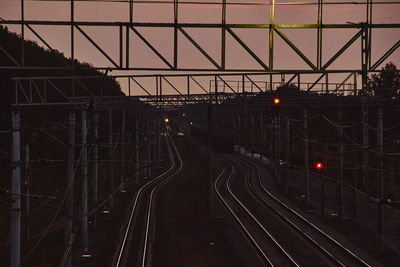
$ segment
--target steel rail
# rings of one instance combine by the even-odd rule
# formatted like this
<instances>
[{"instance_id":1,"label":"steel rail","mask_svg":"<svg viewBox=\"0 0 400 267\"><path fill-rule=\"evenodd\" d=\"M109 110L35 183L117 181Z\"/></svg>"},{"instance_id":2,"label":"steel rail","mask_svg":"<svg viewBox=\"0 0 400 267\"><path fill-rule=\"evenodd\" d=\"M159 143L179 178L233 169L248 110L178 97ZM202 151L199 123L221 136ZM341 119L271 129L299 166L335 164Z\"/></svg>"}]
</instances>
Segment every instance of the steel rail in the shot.
<instances>
[{"instance_id":1,"label":"steel rail","mask_svg":"<svg viewBox=\"0 0 400 267\"><path fill-rule=\"evenodd\" d=\"M231 196L258 226L268 237L279 250L279 252L283 254L290 262L293 266L300 266L293 258L279 243L267 230L248 209L238 198L233 192L231 188L231 182L232 178L236 173L236 168L231 164L232 171L225 183L225 186ZM219 191L217 191L220 199L224 202L225 206L230 210L232 214L239 223L242 228L251 239L253 243L262 254L269 261L267 261L271 266L275 266L265 254L262 250L259 245L254 239L235 213L230 206L226 202L221 195ZM219 178L215 184L215 188L217 189L216 185Z\"/></svg>"},{"instance_id":2,"label":"steel rail","mask_svg":"<svg viewBox=\"0 0 400 267\"><path fill-rule=\"evenodd\" d=\"M277 209L273 208L271 204L267 203L264 199L257 194L254 189L250 183L250 179L247 179L247 185L250 191L259 201L265 205L288 225L293 228L296 232L300 233L304 238L311 242L313 246L322 251L322 253L326 255L331 261L336 263L337 265L345 267L346 265L341 262L341 261L337 259L327 250L321 245L313 238L304 231L301 229L288 218L279 211ZM246 166L250 166L249 164L245 162L240 159L232 157L234 161L241 163L241 162L245 164Z\"/></svg>"},{"instance_id":3,"label":"steel rail","mask_svg":"<svg viewBox=\"0 0 400 267\"><path fill-rule=\"evenodd\" d=\"M352 258L356 261L363 266L367 266L370 267L371 265L366 262L351 251L332 237L322 230L317 226L308 220L303 216L287 205L274 196L270 191L266 189L261 180L261 175L258 166L252 162L246 159L239 158L236 156L233 157L252 166L256 169L258 178L258 183L263 191L272 199L281 206L303 222L309 226L329 241L335 246L343 251ZM346 266L338 261L337 263L342 266ZM325 251L327 250L320 247ZM328 251L330 258L330 253ZM290 219L285 218L288 220ZM299 230L302 232L304 231Z\"/></svg>"},{"instance_id":4,"label":"steel rail","mask_svg":"<svg viewBox=\"0 0 400 267\"><path fill-rule=\"evenodd\" d=\"M267 230L259 221L250 211L238 198L233 192L231 188L231 182L233 175L229 177L229 178L226 182L226 186L230 194L236 201L246 212L257 224L262 230L273 242L280 250L289 260L294 266L300 266L293 258L279 243L272 235L272 234L267 231Z\"/></svg>"},{"instance_id":5,"label":"steel rail","mask_svg":"<svg viewBox=\"0 0 400 267\"><path fill-rule=\"evenodd\" d=\"M150 227L150 223L152 212L153 199L154 199L156 195L155 196L156 191L160 190L166 183L170 182L173 177L175 176L182 170L183 166L183 161L178 151L174 142L169 134L168 133L168 137L170 140L170 145L171 143L174 149L175 153L175 154L178 158L179 164L179 168L176 170L170 175L160 183L155 186L152 190L150 194L150 199L148 207L147 217L146 224L146 228L144 242L143 253L142 258L142 262L141 266L144 267L146 263L147 250L149 238Z\"/></svg>"},{"instance_id":6,"label":"steel rail","mask_svg":"<svg viewBox=\"0 0 400 267\"><path fill-rule=\"evenodd\" d=\"M221 193L218 189L217 183L218 183L220 179L225 173L225 167L221 164L223 167L223 169L217 178L214 184L214 188L219 198L228 210L229 210L236 221L240 226L245 233L246 235L257 249L258 253L263 257L265 262L270 266L274 266L273 264L265 253L260 246L247 229L242 222L235 213L223 197ZM234 175L233 168L232 171L230 175Z\"/></svg>"},{"instance_id":7,"label":"steel rail","mask_svg":"<svg viewBox=\"0 0 400 267\"><path fill-rule=\"evenodd\" d=\"M130 213L129 221L125 230L124 235L121 246L119 249L118 257L116 262L114 266L117 267L121 266L121 262L123 254L125 251L127 247L127 239L131 229L132 223L135 213L137 209L138 203L143 194L142 193L143 191L161 179L169 174L175 167L175 160L172 154L172 151L170 147L170 143L168 141L168 145L169 155L172 162L170 168L155 178L143 185L135 194L134 199L134 203Z\"/></svg>"}]
</instances>

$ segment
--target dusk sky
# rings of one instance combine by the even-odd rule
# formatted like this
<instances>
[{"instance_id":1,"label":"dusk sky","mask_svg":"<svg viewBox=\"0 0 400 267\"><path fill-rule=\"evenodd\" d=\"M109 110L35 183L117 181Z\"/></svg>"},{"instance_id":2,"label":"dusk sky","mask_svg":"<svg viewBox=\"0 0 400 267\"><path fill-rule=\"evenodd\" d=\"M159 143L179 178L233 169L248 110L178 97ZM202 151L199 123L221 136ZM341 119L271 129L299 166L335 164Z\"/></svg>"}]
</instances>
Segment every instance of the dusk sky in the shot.
<instances>
[{"instance_id":1,"label":"dusk sky","mask_svg":"<svg viewBox=\"0 0 400 267\"><path fill-rule=\"evenodd\" d=\"M127 2L109 2L75 1L75 21L121 21L125 22L129 20L129 6ZM69 1L25 1L25 20L70 20ZM277 0L275 8L275 24L289 23L306 24L317 23L317 5L279 5L279 3L300 2L296 0L282 1ZM221 23L221 4L188 4L180 3L179 8L179 22L202 23ZM227 23L265 24L269 22L269 5L227 5ZM365 5L325 5L323 12L323 23L328 24L334 23L343 24L350 22L356 23L365 21ZM134 4L134 22L173 22L173 4L140 4ZM118 27L81 27L118 63L119 49ZM45 38L48 43L68 57L70 56L70 27L58 26L33 26L35 30ZM234 32L268 65L268 29L235 29ZM173 62L173 29L140 28L139 32L157 48L168 61ZM275 35L274 69L305 69L309 68L288 46L279 36ZM282 29L281 31L316 65L316 42L317 34L315 29L294 30ZM221 32L217 29L185 29L190 36L219 63L220 55ZM130 62L138 67L147 67L154 66L165 67L167 66L131 32ZM214 66L180 33L178 61L182 68L196 67L205 68ZM331 29L323 31L323 64L331 57L356 33L357 29L340 30ZM261 68L259 64L227 33L227 68ZM372 34L374 39L372 43L372 64L400 39L400 29L373 29ZM110 62L97 51L79 32L75 29L76 58L100 67L112 66ZM361 42L359 38L329 69L360 69L361 62L360 55ZM373 14L373 23L400 23L400 4L391 4L387 5L374 5ZM5 19L20 19L20 0L8 1L0 0L0 18ZM398 49L385 63L391 61L400 67L400 50ZM240 0L226 2L230 3L265 3L270 1L252 0ZM34 40L42 45L32 33L26 30L26 38ZM9 26L10 30L20 33L20 26ZM221 3L221 0L203 1L199 0L194 2L208 2ZM144 73L139 71L121 72L121 74ZM316 3L318 0L306 1ZM324 0L325 3L336 2ZM346 0L340 2L355 2ZM121 81L124 88L125 83Z\"/></svg>"}]
</instances>

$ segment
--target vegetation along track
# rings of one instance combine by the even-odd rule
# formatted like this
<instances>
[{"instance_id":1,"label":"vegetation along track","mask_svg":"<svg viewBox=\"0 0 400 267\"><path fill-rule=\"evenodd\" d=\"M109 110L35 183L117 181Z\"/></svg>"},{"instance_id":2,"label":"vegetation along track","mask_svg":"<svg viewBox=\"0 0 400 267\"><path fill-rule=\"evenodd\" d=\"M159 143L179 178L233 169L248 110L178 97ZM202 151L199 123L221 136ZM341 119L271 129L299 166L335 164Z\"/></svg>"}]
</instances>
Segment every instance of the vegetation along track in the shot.
<instances>
[{"instance_id":1,"label":"vegetation along track","mask_svg":"<svg viewBox=\"0 0 400 267\"><path fill-rule=\"evenodd\" d=\"M231 159L246 168L246 186L255 198L261 203L268 208L268 210L281 220L281 227L289 228L293 231L297 232L306 241L314 247L314 251L318 251L328 259L333 266L371 266L367 262L333 238L328 234L312 223L303 216L271 194L263 184L261 178L261 173L258 166L252 162L235 156L231 157ZM311 263L314 259L309 259ZM296 254L292 256L296 258Z\"/></svg>"},{"instance_id":2,"label":"vegetation along track","mask_svg":"<svg viewBox=\"0 0 400 267\"><path fill-rule=\"evenodd\" d=\"M152 219L154 215L152 211L154 207L154 203L157 191L160 189L182 170L183 166L183 162L174 143L168 132L165 137L171 163L170 168L160 175L143 185L136 193L133 198L133 202L128 221L119 245L114 254L113 266L117 267L122 266L147 266L150 260L151 255L149 252L149 248L151 248L150 240Z\"/></svg>"}]
</instances>

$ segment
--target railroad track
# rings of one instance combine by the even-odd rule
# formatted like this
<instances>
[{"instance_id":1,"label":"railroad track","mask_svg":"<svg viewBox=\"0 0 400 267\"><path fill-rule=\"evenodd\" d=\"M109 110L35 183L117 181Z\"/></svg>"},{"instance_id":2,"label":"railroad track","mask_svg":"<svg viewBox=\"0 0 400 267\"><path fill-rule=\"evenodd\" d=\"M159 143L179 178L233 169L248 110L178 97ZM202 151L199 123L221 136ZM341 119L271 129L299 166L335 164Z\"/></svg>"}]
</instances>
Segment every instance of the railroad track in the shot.
<instances>
[{"instance_id":1,"label":"railroad track","mask_svg":"<svg viewBox=\"0 0 400 267\"><path fill-rule=\"evenodd\" d=\"M280 219L282 228L284 224L289 231L296 232L308 245L313 247L315 252L319 252L325 258L329 261L330 265L337 266L371 266L366 261L326 233L303 216L274 196L264 185L261 178L261 173L258 166L251 161L234 156L229 158L237 163L245 167L245 179L246 187L255 199L265 207L267 207L269 212L273 214L275 218ZM296 257L296 251L292 249L293 258L298 258L301 265L310 264L317 258L306 260L304 256ZM288 248L292 246L285 244Z\"/></svg>"},{"instance_id":2,"label":"railroad track","mask_svg":"<svg viewBox=\"0 0 400 267\"><path fill-rule=\"evenodd\" d=\"M155 199L159 190L183 169L183 161L170 135L167 133L165 137L167 141L167 146L171 165L169 169L145 184L136 192L133 198L133 202L128 221L119 245L114 254L113 266L117 267L122 266L149 266L151 259L151 246L152 223L154 215Z\"/></svg>"},{"instance_id":3,"label":"railroad track","mask_svg":"<svg viewBox=\"0 0 400 267\"><path fill-rule=\"evenodd\" d=\"M230 172L222 163L223 169L217 178L214 184L214 188L218 197L239 225L251 244L259 255L264 265L269 266L299 266L299 265L288 252L266 228L262 224L256 217L239 199L232 190L231 185L232 178L236 175L236 168L232 165L230 165Z\"/></svg>"}]
</instances>

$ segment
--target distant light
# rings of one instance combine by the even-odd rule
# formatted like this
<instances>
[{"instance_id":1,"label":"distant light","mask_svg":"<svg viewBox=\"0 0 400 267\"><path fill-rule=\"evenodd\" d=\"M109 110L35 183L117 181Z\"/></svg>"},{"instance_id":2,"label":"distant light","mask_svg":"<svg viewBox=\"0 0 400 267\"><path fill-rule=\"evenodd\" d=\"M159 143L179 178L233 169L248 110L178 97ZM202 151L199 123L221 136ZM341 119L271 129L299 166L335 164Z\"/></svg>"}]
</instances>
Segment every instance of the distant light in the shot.
<instances>
[{"instance_id":1,"label":"distant light","mask_svg":"<svg viewBox=\"0 0 400 267\"><path fill-rule=\"evenodd\" d=\"M186 113L183 113L182 116L185 117L186 117Z\"/></svg>"},{"instance_id":2,"label":"distant light","mask_svg":"<svg viewBox=\"0 0 400 267\"><path fill-rule=\"evenodd\" d=\"M190 122L190 125L193 125L193 122Z\"/></svg>"},{"instance_id":3,"label":"distant light","mask_svg":"<svg viewBox=\"0 0 400 267\"><path fill-rule=\"evenodd\" d=\"M279 104L280 103L280 99L278 98L274 98L274 104Z\"/></svg>"},{"instance_id":4,"label":"distant light","mask_svg":"<svg viewBox=\"0 0 400 267\"><path fill-rule=\"evenodd\" d=\"M168 120L170 119L166 118L164 119L165 123L168 123L170 121Z\"/></svg>"}]
</instances>

